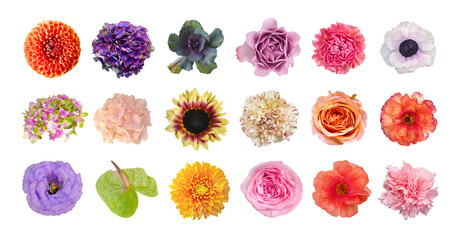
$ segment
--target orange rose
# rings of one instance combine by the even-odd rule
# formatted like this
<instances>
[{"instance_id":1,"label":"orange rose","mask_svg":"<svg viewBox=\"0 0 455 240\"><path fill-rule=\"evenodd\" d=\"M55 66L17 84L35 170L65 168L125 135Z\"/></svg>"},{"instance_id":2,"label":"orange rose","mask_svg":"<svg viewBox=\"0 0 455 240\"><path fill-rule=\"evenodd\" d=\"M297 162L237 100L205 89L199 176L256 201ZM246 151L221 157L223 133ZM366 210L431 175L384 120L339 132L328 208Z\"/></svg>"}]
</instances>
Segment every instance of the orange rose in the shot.
<instances>
[{"instance_id":1,"label":"orange rose","mask_svg":"<svg viewBox=\"0 0 455 240\"><path fill-rule=\"evenodd\" d=\"M355 98L355 94L351 97L342 92L338 91L332 94L329 90L329 95L319 97L312 109L312 124L313 134L317 134L322 141L330 145L340 145L362 139L366 127L367 115L363 109L361 103Z\"/></svg>"}]
</instances>

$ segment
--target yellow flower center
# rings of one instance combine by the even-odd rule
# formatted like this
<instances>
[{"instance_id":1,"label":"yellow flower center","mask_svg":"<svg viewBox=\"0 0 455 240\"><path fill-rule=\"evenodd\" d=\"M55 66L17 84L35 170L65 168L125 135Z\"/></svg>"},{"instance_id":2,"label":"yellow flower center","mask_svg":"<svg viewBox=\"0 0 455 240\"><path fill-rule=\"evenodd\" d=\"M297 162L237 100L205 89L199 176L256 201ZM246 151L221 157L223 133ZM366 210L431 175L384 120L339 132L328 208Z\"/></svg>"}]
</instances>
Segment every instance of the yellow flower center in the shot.
<instances>
[{"instance_id":1,"label":"yellow flower center","mask_svg":"<svg viewBox=\"0 0 455 240\"><path fill-rule=\"evenodd\" d=\"M196 182L195 182L191 188L191 195L196 199L201 199L199 200L205 199L211 195L212 189L210 185L208 184L206 180L200 180Z\"/></svg>"},{"instance_id":2,"label":"yellow flower center","mask_svg":"<svg viewBox=\"0 0 455 240\"><path fill-rule=\"evenodd\" d=\"M51 183L50 185L49 183L49 188L48 193L51 195L55 194L59 189L61 187L57 184Z\"/></svg>"},{"instance_id":3,"label":"yellow flower center","mask_svg":"<svg viewBox=\"0 0 455 240\"><path fill-rule=\"evenodd\" d=\"M206 185L202 183L203 184L198 184L197 189L198 190L196 190L199 195L205 195L208 190L207 186Z\"/></svg>"},{"instance_id":4,"label":"yellow flower center","mask_svg":"<svg viewBox=\"0 0 455 240\"><path fill-rule=\"evenodd\" d=\"M407 125L412 125L414 123L415 119L415 117L413 115L409 114L403 114L402 117L402 122Z\"/></svg>"},{"instance_id":5,"label":"yellow flower center","mask_svg":"<svg viewBox=\"0 0 455 240\"><path fill-rule=\"evenodd\" d=\"M349 190L348 186L343 182L341 182L336 185L336 193L341 196L343 196L347 194Z\"/></svg>"}]
</instances>

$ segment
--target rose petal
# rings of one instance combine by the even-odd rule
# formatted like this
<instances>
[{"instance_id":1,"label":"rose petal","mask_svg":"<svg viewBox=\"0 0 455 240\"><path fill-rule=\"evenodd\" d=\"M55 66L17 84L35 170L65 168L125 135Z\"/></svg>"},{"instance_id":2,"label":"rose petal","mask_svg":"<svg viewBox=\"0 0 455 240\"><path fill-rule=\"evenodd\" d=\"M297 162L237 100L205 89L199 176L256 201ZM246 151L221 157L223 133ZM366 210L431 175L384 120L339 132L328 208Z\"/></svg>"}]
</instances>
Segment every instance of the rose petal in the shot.
<instances>
[{"instance_id":1,"label":"rose petal","mask_svg":"<svg viewBox=\"0 0 455 240\"><path fill-rule=\"evenodd\" d=\"M240 46L236 49L237 53L237 59L241 62L247 61L250 62L253 58L255 54L253 48L251 48L246 42L241 46Z\"/></svg>"}]
</instances>

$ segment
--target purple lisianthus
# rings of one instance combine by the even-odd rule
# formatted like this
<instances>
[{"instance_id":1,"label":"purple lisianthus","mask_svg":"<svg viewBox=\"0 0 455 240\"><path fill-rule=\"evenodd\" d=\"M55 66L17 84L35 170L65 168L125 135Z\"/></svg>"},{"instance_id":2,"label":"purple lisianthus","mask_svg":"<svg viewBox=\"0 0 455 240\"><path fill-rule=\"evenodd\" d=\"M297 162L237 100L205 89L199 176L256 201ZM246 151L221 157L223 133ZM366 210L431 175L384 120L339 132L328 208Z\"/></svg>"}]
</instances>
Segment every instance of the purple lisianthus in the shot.
<instances>
[{"instance_id":1,"label":"purple lisianthus","mask_svg":"<svg viewBox=\"0 0 455 240\"><path fill-rule=\"evenodd\" d=\"M26 169L23 181L23 190L27 195L27 200L30 207L34 211L44 215L58 215L66 213L72 209L80 198L82 194L82 183L80 174L75 173L70 164L59 161L45 161L40 163L31 165Z\"/></svg>"},{"instance_id":2,"label":"purple lisianthus","mask_svg":"<svg viewBox=\"0 0 455 240\"><path fill-rule=\"evenodd\" d=\"M288 74L288 68L294 66L294 57L300 55L300 49L299 44L300 36L294 32L286 32L283 27L278 28L276 19L271 18L264 21L263 25L260 31L258 32L253 31L247 34L246 40L244 44L236 49L237 53L237 57L240 62L249 61L255 68L255 74L262 77L267 75L273 71L280 75Z\"/></svg>"},{"instance_id":3,"label":"purple lisianthus","mask_svg":"<svg viewBox=\"0 0 455 240\"><path fill-rule=\"evenodd\" d=\"M102 62L102 68L108 71L111 69L117 73L117 77L127 77L127 78L133 74L138 74L143 67L146 59L150 57L151 53L154 49L152 43L147 34L147 29L141 26L135 26L128 22L123 21L116 24L111 24L105 23L96 38L92 43L93 51L95 55L94 60Z\"/></svg>"}]
</instances>

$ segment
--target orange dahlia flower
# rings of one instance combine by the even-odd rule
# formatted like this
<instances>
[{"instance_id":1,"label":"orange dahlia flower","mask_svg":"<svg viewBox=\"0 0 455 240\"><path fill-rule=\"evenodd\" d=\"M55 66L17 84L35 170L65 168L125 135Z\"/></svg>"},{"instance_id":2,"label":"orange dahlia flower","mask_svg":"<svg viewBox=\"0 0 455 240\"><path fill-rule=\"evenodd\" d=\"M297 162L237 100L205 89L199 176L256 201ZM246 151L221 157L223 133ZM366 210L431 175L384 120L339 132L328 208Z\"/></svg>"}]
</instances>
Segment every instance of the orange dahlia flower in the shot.
<instances>
[{"instance_id":1,"label":"orange dahlia flower","mask_svg":"<svg viewBox=\"0 0 455 240\"><path fill-rule=\"evenodd\" d=\"M187 163L184 169L179 172L170 187L172 189L171 194L171 199L178 205L176 206L183 218L191 217L198 220L203 216L206 218L211 215L217 216L225 208L223 203L228 201L228 195L230 190L228 181L225 176L223 170L204 162L203 163L196 162L192 165Z\"/></svg>"},{"instance_id":2,"label":"orange dahlia flower","mask_svg":"<svg viewBox=\"0 0 455 240\"><path fill-rule=\"evenodd\" d=\"M381 112L381 127L385 135L392 141L407 146L426 140L429 136L430 132L434 132L437 125L437 119L432 115L437 111L431 100L424 100L422 93L415 92L410 97L406 93L403 97L400 92L395 94L383 105Z\"/></svg>"},{"instance_id":3,"label":"orange dahlia flower","mask_svg":"<svg viewBox=\"0 0 455 240\"><path fill-rule=\"evenodd\" d=\"M32 69L43 76L50 78L61 76L71 70L78 62L81 50L79 38L74 30L69 26L64 23L57 21L43 21L33 28L27 36L24 45L25 58Z\"/></svg>"},{"instance_id":4,"label":"orange dahlia flower","mask_svg":"<svg viewBox=\"0 0 455 240\"><path fill-rule=\"evenodd\" d=\"M351 163L345 160L343 161L338 161L333 164L334 170L319 172L314 180L315 191L313 194L313 198L316 204L332 216L351 217L357 214L358 210L358 206L367 200L371 193L370 189L366 186L369 181L368 176L362 167Z\"/></svg>"}]
</instances>

